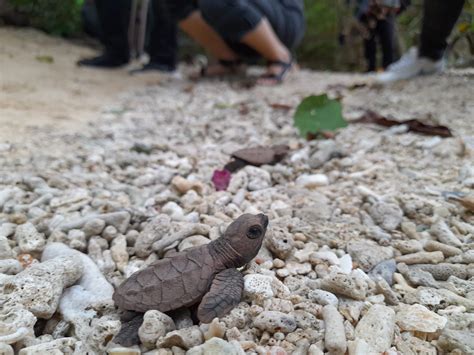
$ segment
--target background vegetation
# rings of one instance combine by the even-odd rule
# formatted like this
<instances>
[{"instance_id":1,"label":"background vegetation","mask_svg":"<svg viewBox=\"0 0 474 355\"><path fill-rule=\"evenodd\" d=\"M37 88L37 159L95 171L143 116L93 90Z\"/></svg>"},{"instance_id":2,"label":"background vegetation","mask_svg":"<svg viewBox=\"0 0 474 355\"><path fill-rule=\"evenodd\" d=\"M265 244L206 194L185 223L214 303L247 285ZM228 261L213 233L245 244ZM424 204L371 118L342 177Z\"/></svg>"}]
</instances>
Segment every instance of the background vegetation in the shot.
<instances>
[{"instance_id":1,"label":"background vegetation","mask_svg":"<svg viewBox=\"0 0 474 355\"><path fill-rule=\"evenodd\" d=\"M346 0L306 0L307 30L306 35L297 53L298 59L303 65L318 69L335 70L363 70L362 39L359 26L353 16L353 10L348 6ZM14 6L15 10L28 18L28 24L52 34L64 36L76 36L81 34L81 7L84 0L7 0ZM410 8L398 18L398 40L400 52L417 43L420 26L423 0L413 0ZM474 33L474 8L472 0L467 3L465 12L453 37L466 32ZM467 41L463 46L470 46ZM344 37L344 45L340 42ZM464 57L462 53L456 56ZM463 50L469 52L469 48Z\"/></svg>"},{"instance_id":2,"label":"background vegetation","mask_svg":"<svg viewBox=\"0 0 474 355\"><path fill-rule=\"evenodd\" d=\"M80 16L83 0L9 0L16 10L28 18L29 25L41 29L48 33L55 35L70 36L79 34L81 31L81 16Z\"/></svg>"},{"instance_id":3,"label":"background vegetation","mask_svg":"<svg viewBox=\"0 0 474 355\"><path fill-rule=\"evenodd\" d=\"M306 35L301 46L298 51L298 60L307 66L318 69L345 70L360 70L364 68L362 45L363 40L360 27L353 16L353 9L347 6L347 0L305 0L307 23ZM456 39L461 38L456 44L456 49L450 52L450 58L451 64L466 65L473 65L474 47L474 0L467 0L465 9L451 37L451 41ZM402 53L412 46L417 44L421 27L423 4L423 0L412 0L412 5L397 18L397 36L398 52ZM344 44L340 44L341 34L344 38Z\"/></svg>"}]
</instances>

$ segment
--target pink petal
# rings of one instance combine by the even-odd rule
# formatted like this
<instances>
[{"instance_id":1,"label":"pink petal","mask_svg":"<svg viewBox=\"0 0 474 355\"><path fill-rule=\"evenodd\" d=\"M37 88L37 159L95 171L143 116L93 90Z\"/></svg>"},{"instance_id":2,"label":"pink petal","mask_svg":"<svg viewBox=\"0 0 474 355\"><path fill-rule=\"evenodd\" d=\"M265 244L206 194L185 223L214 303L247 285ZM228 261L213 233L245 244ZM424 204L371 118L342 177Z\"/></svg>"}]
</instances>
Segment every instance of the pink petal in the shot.
<instances>
[{"instance_id":1,"label":"pink petal","mask_svg":"<svg viewBox=\"0 0 474 355\"><path fill-rule=\"evenodd\" d=\"M231 172L227 170L223 169L225 170L215 170L211 179L217 191L221 191L226 190L230 182L231 178Z\"/></svg>"}]
</instances>

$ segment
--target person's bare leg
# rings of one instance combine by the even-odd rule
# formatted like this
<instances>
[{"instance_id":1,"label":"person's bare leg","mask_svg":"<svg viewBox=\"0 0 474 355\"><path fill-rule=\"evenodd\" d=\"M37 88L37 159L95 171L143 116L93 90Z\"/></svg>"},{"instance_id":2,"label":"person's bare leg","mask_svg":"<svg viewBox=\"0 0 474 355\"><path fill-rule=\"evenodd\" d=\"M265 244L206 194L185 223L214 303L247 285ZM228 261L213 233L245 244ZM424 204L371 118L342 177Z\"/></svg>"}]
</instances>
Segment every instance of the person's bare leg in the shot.
<instances>
[{"instance_id":1,"label":"person's bare leg","mask_svg":"<svg viewBox=\"0 0 474 355\"><path fill-rule=\"evenodd\" d=\"M232 61L237 60L239 57L227 44L214 29L207 24L199 11L195 11L185 19L179 23L180 28L198 43L203 46L215 59ZM207 75L214 76L223 75L228 73L232 70L219 64L215 64L208 67L206 73Z\"/></svg>"},{"instance_id":2,"label":"person's bare leg","mask_svg":"<svg viewBox=\"0 0 474 355\"><path fill-rule=\"evenodd\" d=\"M234 60L238 58L236 54L226 43L214 29L208 25L202 17L200 11L195 11L186 18L178 23L183 31L184 31L197 42L210 52L210 54L219 59L230 60Z\"/></svg>"},{"instance_id":3,"label":"person's bare leg","mask_svg":"<svg viewBox=\"0 0 474 355\"><path fill-rule=\"evenodd\" d=\"M266 59L272 61L278 60L283 61L290 61L290 53L283 43L280 41L267 19L263 18L257 26L251 31L244 35L241 41L254 49Z\"/></svg>"},{"instance_id":4,"label":"person's bare leg","mask_svg":"<svg viewBox=\"0 0 474 355\"><path fill-rule=\"evenodd\" d=\"M284 44L280 41L267 19L263 18L257 26L253 30L249 32L242 38L242 42L256 50L264 58L270 61L278 61L286 63L290 62L291 58L291 54ZM270 65L266 73L278 75L282 70L282 65ZM263 84L274 84L274 81L262 78L258 81Z\"/></svg>"}]
</instances>

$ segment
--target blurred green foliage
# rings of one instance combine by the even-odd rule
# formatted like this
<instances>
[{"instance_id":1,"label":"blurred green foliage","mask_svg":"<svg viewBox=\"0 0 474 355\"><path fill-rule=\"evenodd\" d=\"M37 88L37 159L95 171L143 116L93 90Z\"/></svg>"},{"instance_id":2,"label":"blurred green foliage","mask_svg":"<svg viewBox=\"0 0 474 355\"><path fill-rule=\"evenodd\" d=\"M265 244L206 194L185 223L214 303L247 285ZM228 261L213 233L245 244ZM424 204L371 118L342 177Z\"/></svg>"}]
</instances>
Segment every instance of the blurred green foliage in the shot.
<instances>
[{"instance_id":1,"label":"blurred green foliage","mask_svg":"<svg viewBox=\"0 0 474 355\"><path fill-rule=\"evenodd\" d=\"M55 35L70 36L81 32L81 18L80 14L83 0L8 0L19 13L25 14L28 18L31 26L38 28Z\"/></svg>"},{"instance_id":2,"label":"blurred green foliage","mask_svg":"<svg viewBox=\"0 0 474 355\"><path fill-rule=\"evenodd\" d=\"M336 68L338 63L337 56L338 44L337 40L339 31L338 17L340 12L344 10L339 1L335 0L305 0L306 28L306 34L297 52L298 61L305 65L309 65L315 68Z\"/></svg>"},{"instance_id":3,"label":"blurred green foliage","mask_svg":"<svg viewBox=\"0 0 474 355\"><path fill-rule=\"evenodd\" d=\"M353 15L353 8L347 5L347 0L305 0L305 8L307 25L306 34L297 52L298 62L304 65L315 69L334 70L362 70L365 66L362 48L363 39ZM397 45L396 51L401 54L409 48L418 44L418 40L421 29L423 6L424 0L412 0L411 6L397 18L397 35L396 39ZM474 27L474 0L468 0L459 21L450 38L450 43L462 34L473 37ZM461 49L458 56L469 57L469 50ZM340 34L344 34L344 45L339 44Z\"/></svg>"},{"instance_id":4,"label":"blurred green foliage","mask_svg":"<svg viewBox=\"0 0 474 355\"><path fill-rule=\"evenodd\" d=\"M305 36L296 54L300 63L311 68L329 70L363 70L365 66L363 57L362 44L363 40L358 23L354 16L354 8L348 5L346 0L305 0L305 8L307 27ZM414 4L398 20L398 46L402 52L410 46L415 44L421 24L421 18L422 0L413 0ZM342 35L344 39L344 44L339 42Z\"/></svg>"},{"instance_id":5,"label":"blurred green foliage","mask_svg":"<svg viewBox=\"0 0 474 355\"><path fill-rule=\"evenodd\" d=\"M412 0L411 4L404 13L403 13L397 18L397 22L400 35L400 40L405 48L408 48L412 46L418 45L419 34L420 34L422 24L423 0Z\"/></svg>"}]
</instances>

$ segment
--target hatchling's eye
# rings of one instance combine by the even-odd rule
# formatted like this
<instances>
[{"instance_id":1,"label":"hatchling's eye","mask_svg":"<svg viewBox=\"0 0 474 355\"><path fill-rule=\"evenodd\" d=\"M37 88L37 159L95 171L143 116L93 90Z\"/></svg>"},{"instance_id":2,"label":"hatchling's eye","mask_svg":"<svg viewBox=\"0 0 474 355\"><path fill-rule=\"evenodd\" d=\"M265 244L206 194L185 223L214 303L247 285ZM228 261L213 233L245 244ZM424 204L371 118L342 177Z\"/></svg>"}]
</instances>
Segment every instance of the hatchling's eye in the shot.
<instances>
[{"instance_id":1,"label":"hatchling's eye","mask_svg":"<svg viewBox=\"0 0 474 355\"><path fill-rule=\"evenodd\" d=\"M251 239L255 239L261 237L261 236L263 232L260 226L253 226L249 228L247 232L247 237Z\"/></svg>"}]
</instances>

